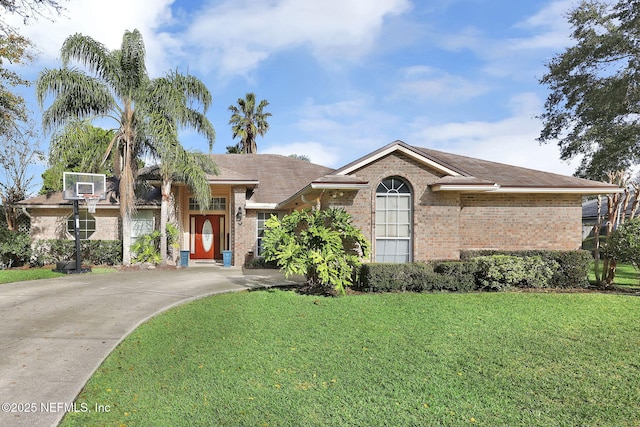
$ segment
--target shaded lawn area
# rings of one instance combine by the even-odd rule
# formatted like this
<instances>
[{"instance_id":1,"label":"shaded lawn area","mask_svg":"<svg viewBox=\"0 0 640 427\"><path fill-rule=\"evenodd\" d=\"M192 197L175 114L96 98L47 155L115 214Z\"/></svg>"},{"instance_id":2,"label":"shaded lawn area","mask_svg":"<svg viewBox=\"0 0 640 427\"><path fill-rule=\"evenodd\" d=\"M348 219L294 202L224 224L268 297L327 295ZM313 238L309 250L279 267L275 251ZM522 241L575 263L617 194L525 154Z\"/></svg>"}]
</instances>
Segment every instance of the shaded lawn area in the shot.
<instances>
[{"instance_id":1,"label":"shaded lawn area","mask_svg":"<svg viewBox=\"0 0 640 427\"><path fill-rule=\"evenodd\" d=\"M341 426L453 426L470 425L493 426L616 426L640 424L640 329L640 297L584 293L367 294L336 298L304 296L291 292L274 290L219 295L178 307L147 322L130 335L100 367L76 400L79 405L109 405L110 413L67 413L62 426L108 425Z\"/></svg>"},{"instance_id":2,"label":"shaded lawn area","mask_svg":"<svg viewBox=\"0 0 640 427\"><path fill-rule=\"evenodd\" d=\"M631 264L619 263L616 266L616 273L614 281L615 285L634 288L640 288L640 275L636 269ZM589 279L592 283L595 282L595 265L593 262L590 270ZM602 261L600 264L600 271L602 275Z\"/></svg>"},{"instance_id":3,"label":"shaded lawn area","mask_svg":"<svg viewBox=\"0 0 640 427\"><path fill-rule=\"evenodd\" d=\"M0 284L32 280L52 278L64 276L67 274L53 272L51 267L45 268L33 268L19 269L21 268L14 269L0 270ZM93 267L91 274L101 274L116 271L116 269L112 267Z\"/></svg>"}]
</instances>

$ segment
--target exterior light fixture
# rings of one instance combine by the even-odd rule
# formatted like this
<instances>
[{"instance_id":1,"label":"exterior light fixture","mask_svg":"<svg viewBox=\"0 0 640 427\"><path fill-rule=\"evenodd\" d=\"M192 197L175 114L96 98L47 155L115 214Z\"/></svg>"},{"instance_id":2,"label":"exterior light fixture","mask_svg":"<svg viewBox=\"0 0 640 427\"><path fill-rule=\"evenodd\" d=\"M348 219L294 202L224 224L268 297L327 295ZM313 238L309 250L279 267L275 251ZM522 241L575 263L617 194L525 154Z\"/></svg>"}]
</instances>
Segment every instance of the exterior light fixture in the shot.
<instances>
[{"instance_id":1,"label":"exterior light fixture","mask_svg":"<svg viewBox=\"0 0 640 427\"><path fill-rule=\"evenodd\" d=\"M237 223L241 225L242 223L243 215L243 211L242 207L238 207L238 209L236 215L236 219Z\"/></svg>"}]
</instances>

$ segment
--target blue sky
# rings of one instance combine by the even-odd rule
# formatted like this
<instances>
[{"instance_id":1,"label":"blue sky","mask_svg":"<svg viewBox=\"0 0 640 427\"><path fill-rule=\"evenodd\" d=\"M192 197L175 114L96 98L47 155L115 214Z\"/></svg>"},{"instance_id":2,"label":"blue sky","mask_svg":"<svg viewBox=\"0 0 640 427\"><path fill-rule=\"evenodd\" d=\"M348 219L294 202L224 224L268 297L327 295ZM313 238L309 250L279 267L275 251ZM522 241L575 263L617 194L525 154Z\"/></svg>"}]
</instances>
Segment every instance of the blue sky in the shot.
<instances>
[{"instance_id":1,"label":"blue sky","mask_svg":"<svg viewBox=\"0 0 640 427\"><path fill-rule=\"evenodd\" d=\"M249 92L269 101L270 129L258 142L259 153L306 154L316 163L337 168L399 138L409 144L558 173L572 174L578 162L560 162L557 147L536 142L542 123L535 117L541 113L548 90L537 82L545 71L544 63L571 44L566 16L574 1L452 0L115 0L72 0L62 3L68 11L53 22L42 20L21 29L40 49L39 59L22 72L34 80L42 67L59 67L58 52L65 37L76 32L87 34L113 48L118 48L125 29L139 28L146 42L148 71L154 78L170 70L187 71L203 80L213 94L213 104L207 114L218 134L213 153L223 153L227 145L233 144L227 107ZM182 132L183 145L206 152L208 146L198 135ZM40 109L31 103L35 121L40 124ZM44 149L50 136L44 136Z\"/></svg>"}]
</instances>

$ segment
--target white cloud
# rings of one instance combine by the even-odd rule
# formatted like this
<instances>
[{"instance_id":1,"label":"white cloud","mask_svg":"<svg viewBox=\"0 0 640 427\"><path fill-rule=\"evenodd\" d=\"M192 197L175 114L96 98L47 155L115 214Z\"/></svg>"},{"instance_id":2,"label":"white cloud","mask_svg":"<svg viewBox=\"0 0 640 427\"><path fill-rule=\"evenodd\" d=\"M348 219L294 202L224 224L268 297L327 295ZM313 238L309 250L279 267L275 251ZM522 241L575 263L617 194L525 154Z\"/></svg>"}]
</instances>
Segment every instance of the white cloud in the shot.
<instances>
[{"instance_id":1,"label":"white cloud","mask_svg":"<svg viewBox=\"0 0 640 427\"><path fill-rule=\"evenodd\" d=\"M162 25L170 22L172 18L170 7L174 0L148 0L142 1L120 0L71 0L63 4L66 10L62 16L56 17L54 22L42 20L23 28L21 32L35 44L40 52L40 61L47 63L54 62L59 56L59 51L64 40L71 34L80 33L87 35L104 44L109 49L115 49L120 47L124 30L138 29L142 33L147 51L147 64L150 74L155 75L166 70L165 49L173 44L164 34L157 34L157 29ZM15 26L20 23L14 21Z\"/></svg>"},{"instance_id":2,"label":"white cloud","mask_svg":"<svg viewBox=\"0 0 640 427\"><path fill-rule=\"evenodd\" d=\"M439 101L447 103L455 103L467 100L481 95L487 92L489 89L485 84L471 81L461 76L453 75L441 70L427 66L414 66L403 69L401 73L401 81L397 84L392 98L398 97L412 99L417 101L432 100L436 99Z\"/></svg>"},{"instance_id":3,"label":"white cloud","mask_svg":"<svg viewBox=\"0 0 640 427\"><path fill-rule=\"evenodd\" d=\"M313 1L287 0L226 0L220 4L198 11L187 33L188 44L198 46L199 52L206 52L208 63L214 62L221 65L223 74L239 73L245 74L270 55L281 50L303 46L310 46L315 55L320 58L335 57L346 60L367 52L372 49L386 17L406 12L410 6L409 0L335 0Z\"/></svg>"},{"instance_id":4,"label":"white cloud","mask_svg":"<svg viewBox=\"0 0 640 427\"><path fill-rule=\"evenodd\" d=\"M540 133L541 125L536 116L541 101L535 94L525 93L513 97L511 103L512 116L494 122L480 121L459 122L440 124L427 123L422 117L413 124L415 130L412 137L412 144L487 160L568 175L573 174L579 162L577 160L570 163L561 161L558 147L552 144L540 145L536 140Z\"/></svg>"}]
</instances>

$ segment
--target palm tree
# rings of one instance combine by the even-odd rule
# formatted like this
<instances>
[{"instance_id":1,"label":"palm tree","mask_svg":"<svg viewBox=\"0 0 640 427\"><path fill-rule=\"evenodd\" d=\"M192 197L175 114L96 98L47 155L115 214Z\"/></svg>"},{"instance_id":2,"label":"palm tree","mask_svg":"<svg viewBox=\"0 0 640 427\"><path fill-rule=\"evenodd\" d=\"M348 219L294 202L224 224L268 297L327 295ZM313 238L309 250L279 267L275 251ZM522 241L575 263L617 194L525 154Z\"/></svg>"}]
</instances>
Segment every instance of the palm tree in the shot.
<instances>
[{"instance_id":1,"label":"palm tree","mask_svg":"<svg viewBox=\"0 0 640 427\"><path fill-rule=\"evenodd\" d=\"M262 110L269 104L267 100L263 100L256 106L256 99L254 93L247 93L245 99L239 98L237 101L238 107L231 105L228 109L233 113L229 122L232 126L233 138L239 137L240 141L238 144L239 151L246 154L253 153L257 153L256 139L257 135L263 136L269 128L267 118L272 114Z\"/></svg>"},{"instance_id":2,"label":"palm tree","mask_svg":"<svg viewBox=\"0 0 640 427\"><path fill-rule=\"evenodd\" d=\"M104 157L113 156L114 173L119 180L120 213L122 218L123 240L123 265L131 264L130 251L128 242L131 231L131 222L135 209L135 178L137 174L137 159L145 155L155 155L162 161L173 150L178 150L177 126L193 128L207 139L211 150L215 135L213 127L204 114L211 103L211 94L198 78L172 73L164 78L150 79L146 71L144 42L139 31L125 31L120 49L110 51L101 43L88 36L77 34L67 37L61 49L62 69L45 69L40 73L36 87L36 95L41 108L47 96L52 95L55 99L43 115L43 128L48 131L55 129L74 119L112 118L116 123L115 134ZM211 194L198 191L195 195L204 206L208 206ZM72 59L88 68L89 73L67 66ZM193 171L206 180L205 171L201 170Z\"/></svg>"},{"instance_id":3,"label":"palm tree","mask_svg":"<svg viewBox=\"0 0 640 427\"><path fill-rule=\"evenodd\" d=\"M49 144L48 167L42 174L43 182L40 194L45 194L57 191L62 191L63 175L65 171L89 173L97 173L113 175L113 167L111 161L103 162L101 160L114 135L114 131L94 126L87 120L71 120L60 130L54 133Z\"/></svg>"}]
</instances>

